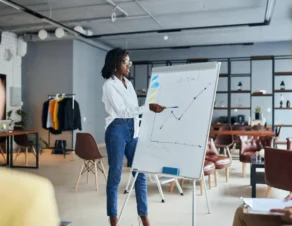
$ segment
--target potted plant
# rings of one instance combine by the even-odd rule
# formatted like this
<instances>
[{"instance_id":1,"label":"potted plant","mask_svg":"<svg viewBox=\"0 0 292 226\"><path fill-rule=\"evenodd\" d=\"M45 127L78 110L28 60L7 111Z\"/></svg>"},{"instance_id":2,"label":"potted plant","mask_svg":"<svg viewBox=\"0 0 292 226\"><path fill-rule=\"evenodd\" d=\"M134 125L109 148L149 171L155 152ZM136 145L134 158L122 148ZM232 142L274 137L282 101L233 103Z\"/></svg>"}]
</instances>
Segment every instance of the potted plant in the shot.
<instances>
[{"instance_id":1,"label":"potted plant","mask_svg":"<svg viewBox=\"0 0 292 226\"><path fill-rule=\"evenodd\" d=\"M26 120L26 116L27 116L25 112L23 110L19 109L16 111L16 114L20 116L20 121L18 121L14 123L14 127L16 127L25 128L26 124L25 122Z\"/></svg>"},{"instance_id":2,"label":"potted plant","mask_svg":"<svg viewBox=\"0 0 292 226\"><path fill-rule=\"evenodd\" d=\"M262 109L260 106L257 106L255 109L255 120L260 120L261 119Z\"/></svg>"}]
</instances>

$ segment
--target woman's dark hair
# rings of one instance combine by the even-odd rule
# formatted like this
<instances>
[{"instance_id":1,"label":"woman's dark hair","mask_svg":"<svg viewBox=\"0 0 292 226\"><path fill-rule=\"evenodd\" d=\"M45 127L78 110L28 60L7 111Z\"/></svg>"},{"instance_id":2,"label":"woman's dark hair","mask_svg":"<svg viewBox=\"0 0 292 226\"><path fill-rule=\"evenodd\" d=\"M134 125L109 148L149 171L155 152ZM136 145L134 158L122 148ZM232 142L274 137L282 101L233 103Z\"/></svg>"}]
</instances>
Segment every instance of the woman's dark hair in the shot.
<instances>
[{"instance_id":1,"label":"woman's dark hair","mask_svg":"<svg viewBox=\"0 0 292 226\"><path fill-rule=\"evenodd\" d=\"M128 51L124 49L118 48L116 48L109 51L106 56L105 61L104 67L103 67L101 72L102 76L104 79L108 79L112 77L114 74L115 69L120 70L122 61L123 61L125 56L128 55Z\"/></svg>"}]
</instances>

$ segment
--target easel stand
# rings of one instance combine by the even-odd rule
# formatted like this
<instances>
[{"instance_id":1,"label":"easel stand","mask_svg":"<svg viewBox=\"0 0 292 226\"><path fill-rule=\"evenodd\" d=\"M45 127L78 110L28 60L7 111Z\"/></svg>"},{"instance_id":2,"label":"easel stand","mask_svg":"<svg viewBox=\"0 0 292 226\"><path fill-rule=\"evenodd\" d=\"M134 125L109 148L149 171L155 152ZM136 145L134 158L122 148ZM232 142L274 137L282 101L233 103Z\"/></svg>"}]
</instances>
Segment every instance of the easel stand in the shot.
<instances>
[{"instance_id":1,"label":"easel stand","mask_svg":"<svg viewBox=\"0 0 292 226\"><path fill-rule=\"evenodd\" d=\"M128 202L134 187L135 183L137 179L138 175L140 172L136 170L134 172L136 171L136 173L131 185L125 201L121 210L117 224L118 226L121 221L124 210ZM193 180L193 187L192 204L192 226L195 226L196 224L196 218L195 220L196 214L196 180ZM204 176L205 175L202 175L202 179L204 182L204 188L206 197L208 212L210 215L210 209L208 197L207 190L206 182Z\"/></svg>"}]
</instances>

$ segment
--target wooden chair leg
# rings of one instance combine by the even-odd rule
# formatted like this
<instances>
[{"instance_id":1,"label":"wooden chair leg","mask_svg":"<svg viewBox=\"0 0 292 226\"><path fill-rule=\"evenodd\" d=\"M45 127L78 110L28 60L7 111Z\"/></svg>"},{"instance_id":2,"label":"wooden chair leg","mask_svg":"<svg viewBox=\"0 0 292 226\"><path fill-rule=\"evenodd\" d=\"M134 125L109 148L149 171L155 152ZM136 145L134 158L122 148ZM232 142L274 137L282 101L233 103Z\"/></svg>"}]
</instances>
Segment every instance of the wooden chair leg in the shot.
<instances>
[{"instance_id":1,"label":"wooden chair leg","mask_svg":"<svg viewBox=\"0 0 292 226\"><path fill-rule=\"evenodd\" d=\"M20 154L21 150L21 147L19 147L17 152L16 155L15 160L14 158L14 163L15 163L17 158Z\"/></svg>"},{"instance_id":2,"label":"wooden chair leg","mask_svg":"<svg viewBox=\"0 0 292 226\"><path fill-rule=\"evenodd\" d=\"M218 170L215 170L214 175L215 185L217 188L218 182Z\"/></svg>"},{"instance_id":3,"label":"wooden chair leg","mask_svg":"<svg viewBox=\"0 0 292 226\"><path fill-rule=\"evenodd\" d=\"M204 177L202 177L200 181L200 194L203 195L203 191L204 181L203 183Z\"/></svg>"},{"instance_id":4,"label":"wooden chair leg","mask_svg":"<svg viewBox=\"0 0 292 226\"><path fill-rule=\"evenodd\" d=\"M270 186L268 186L266 193L266 198L269 198L270 196L271 191L272 187Z\"/></svg>"},{"instance_id":5,"label":"wooden chair leg","mask_svg":"<svg viewBox=\"0 0 292 226\"><path fill-rule=\"evenodd\" d=\"M246 172L246 163L242 163L242 173L243 179L245 176L245 172L246 174L245 170Z\"/></svg>"},{"instance_id":6,"label":"wooden chair leg","mask_svg":"<svg viewBox=\"0 0 292 226\"><path fill-rule=\"evenodd\" d=\"M210 190L212 187L211 179L211 175L208 175L208 184Z\"/></svg>"},{"instance_id":7,"label":"wooden chair leg","mask_svg":"<svg viewBox=\"0 0 292 226\"><path fill-rule=\"evenodd\" d=\"M76 182L75 189L77 189L81 176L84 166L84 161L81 166L81 168Z\"/></svg>"},{"instance_id":8,"label":"wooden chair leg","mask_svg":"<svg viewBox=\"0 0 292 226\"><path fill-rule=\"evenodd\" d=\"M87 172L87 185L89 183L89 179L90 169L90 161L87 161L87 165L86 163L85 165Z\"/></svg>"},{"instance_id":9,"label":"wooden chair leg","mask_svg":"<svg viewBox=\"0 0 292 226\"><path fill-rule=\"evenodd\" d=\"M28 165L28 147L26 147L25 150L25 163L27 167Z\"/></svg>"},{"instance_id":10,"label":"wooden chair leg","mask_svg":"<svg viewBox=\"0 0 292 226\"><path fill-rule=\"evenodd\" d=\"M1 146L0 147L0 152L3 157L4 161L6 161L6 156L5 158L4 152Z\"/></svg>"},{"instance_id":11,"label":"wooden chair leg","mask_svg":"<svg viewBox=\"0 0 292 226\"><path fill-rule=\"evenodd\" d=\"M171 181L170 192L172 193L174 190L175 185L175 181L173 181L172 183Z\"/></svg>"},{"instance_id":12,"label":"wooden chair leg","mask_svg":"<svg viewBox=\"0 0 292 226\"><path fill-rule=\"evenodd\" d=\"M181 179L180 182L182 189L184 185L184 179Z\"/></svg>"},{"instance_id":13,"label":"wooden chair leg","mask_svg":"<svg viewBox=\"0 0 292 226\"><path fill-rule=\"evenodd\" d=\"M225 167L226 180L227 183L229 179L229 167L227 167L226 169Z\"/></svg>"},{"instance_id":14,"label":"wooden chair leg","mask_svg":"<svg viewBox=\"0 0 292 226\"><path fill-rule=\"evenodd\" d=\"M34 147L33 145L32 148L32 149L35 156L37 155L36 152L35 148Z\"/></svg>"},{"instance_id":15,"label":"wooden chair leg","mask_svg":"<svg viewBox=\"0 0 292 226\"><path fill-rule=\"evenodd\" d=\"M97 167L97 163L95 160L94 162L95 176L96 190L98 190L98 180Z\"/></svg>"},{"instance_id":16,"label":"wooden chair leg","mask_svg":"<svg viewBox=\"0 0 292 226\"><path fill-rule=\"evenodd\" d=\"M232 152L230 153L234 154L235 153L235 149L237 144L235 143L234 143L232 148Z\"/></svg>"},{"instance_id":17,"label":"wooden chair leg","mask_svg":"<svg viewBox=\"0 0 292 226\"><path fill-rule=\"evenodd\" d=\"M224 146L224 156L226 157L227 156L226 152L226 148Z\"/></svg>"},{"instance_id":18,"label":"wooden chair leg","mask_svg":"<svg viewBox=\"0 0 292 226\"><path fill-rule=\"evenodd\" d=\"M103 162L100 160L99 162L102 170L103 172L104 177L106 182L107 182L107 177L106 172L104 168Z\"/></svg>"}]
</instances>

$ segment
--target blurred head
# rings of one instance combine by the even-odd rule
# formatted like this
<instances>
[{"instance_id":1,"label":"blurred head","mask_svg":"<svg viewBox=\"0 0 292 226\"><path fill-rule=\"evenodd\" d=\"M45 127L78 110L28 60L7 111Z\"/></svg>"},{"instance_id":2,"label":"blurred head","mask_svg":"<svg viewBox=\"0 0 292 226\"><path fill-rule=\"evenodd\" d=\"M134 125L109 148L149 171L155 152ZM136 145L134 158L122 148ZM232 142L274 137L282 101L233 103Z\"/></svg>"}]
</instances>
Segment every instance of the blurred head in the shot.
<instances>
[{"instance_id":1,"label":"blurred head","mask_svg":"<svg viewBox=\"0 0 292 226\"><path fill-rule=\"evenodd\" d=\"M132 64L129 57L128 53L129 52L124 49L118 48L117 48L110 50L107 54L105 59L105 63L101 73L103 78L108 79L115 75L120 76L128 76L130 72L130 68Z\"/></svg>"}]
</instances>

